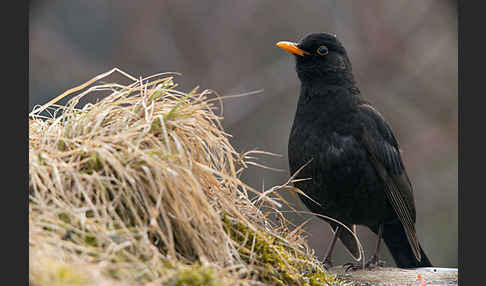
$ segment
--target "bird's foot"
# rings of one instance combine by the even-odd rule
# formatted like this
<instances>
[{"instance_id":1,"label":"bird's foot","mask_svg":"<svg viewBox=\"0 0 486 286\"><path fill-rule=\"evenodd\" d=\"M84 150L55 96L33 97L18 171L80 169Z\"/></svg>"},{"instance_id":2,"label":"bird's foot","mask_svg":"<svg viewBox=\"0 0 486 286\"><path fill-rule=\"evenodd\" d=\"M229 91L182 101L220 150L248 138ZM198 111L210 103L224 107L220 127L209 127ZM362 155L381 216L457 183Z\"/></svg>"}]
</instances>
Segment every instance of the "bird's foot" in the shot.
<instances>
[{"instance_id":1,"label":"bird's foot","mask_svg":"<svg viewBox=\"0 0 486 286\"><path fill-rule=\"evenodd\" d=\"M362 263L356 262L358 263L347 263L342 266L345 268L345 272L359 270L367 269L369 270L373 269L377 267L382 267L385 265L385 261L381 260L376 256L375 255L369 259L368 262L365 263L364 268Z\"/></svg>"},{"instance_id":2,"label":"bird's foot","mask_svg":"<svg viewBox=\"0 0 486 286\"><path fill-rule=\"evenodd\" d=\"M347 263L342 266L345 268L345 272L352 271L360 270L364 269L364 267L362 263L356 262L354 263L350 262L352 263Z\"/></svg>"},{"instance_id":3,"label":"bird's foot","mask_svg":"<svg viewBox=\"0 0 486 286\"><path fill-rule=\"evenodd\" d=\"M385 265L385 261L379 259L379 257L375 255L373 255L364 266L368 269L372 269L378 267L384 267Z\"/></svg>"}]
</instances>

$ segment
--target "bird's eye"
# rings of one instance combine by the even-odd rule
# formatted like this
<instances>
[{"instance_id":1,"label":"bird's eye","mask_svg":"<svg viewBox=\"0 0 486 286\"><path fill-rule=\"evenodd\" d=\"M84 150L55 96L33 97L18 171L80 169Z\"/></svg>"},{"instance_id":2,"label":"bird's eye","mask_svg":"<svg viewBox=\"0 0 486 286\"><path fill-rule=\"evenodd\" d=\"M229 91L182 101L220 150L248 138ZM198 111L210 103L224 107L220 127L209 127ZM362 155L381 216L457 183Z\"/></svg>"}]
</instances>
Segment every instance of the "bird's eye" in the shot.
<instances>
[{"instance_id":1,"label":"bird's eye","mask_svg":"<svg viewBox=\"0 0 486 286\"><path fill-rule=\"evenodd\" d=\"M327 47L328 46L323 46L325 45L321 46L317 49L316 53L317 51L317 54L321 55L324 56L322 55L327 55L329 51Z\"/></svg>"}]
</instances>

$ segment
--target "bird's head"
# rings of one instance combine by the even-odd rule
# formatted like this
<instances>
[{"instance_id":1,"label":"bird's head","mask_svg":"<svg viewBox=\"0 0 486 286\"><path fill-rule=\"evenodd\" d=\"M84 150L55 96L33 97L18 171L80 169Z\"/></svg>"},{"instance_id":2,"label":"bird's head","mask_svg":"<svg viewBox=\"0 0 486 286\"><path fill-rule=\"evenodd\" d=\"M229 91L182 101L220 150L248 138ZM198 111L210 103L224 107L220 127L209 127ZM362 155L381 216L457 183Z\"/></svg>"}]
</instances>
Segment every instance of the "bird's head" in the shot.
<instances>
[{"instance_id":1,"label":"bird's head","mask_svg":"<svg viewBox=\"0 0 486 286\"><path fill-rule=\"evenodd\" d=\"M302 82L318 82L330 84L339 83L343 81L352 81L353 77L351 71L351 64L344 48L335 35L326 33L312 33L307 35L297 43L282 41L275 44L279 47L295 55L296 61L296 69L298 76Z\"/></svg>"}]
</instances>

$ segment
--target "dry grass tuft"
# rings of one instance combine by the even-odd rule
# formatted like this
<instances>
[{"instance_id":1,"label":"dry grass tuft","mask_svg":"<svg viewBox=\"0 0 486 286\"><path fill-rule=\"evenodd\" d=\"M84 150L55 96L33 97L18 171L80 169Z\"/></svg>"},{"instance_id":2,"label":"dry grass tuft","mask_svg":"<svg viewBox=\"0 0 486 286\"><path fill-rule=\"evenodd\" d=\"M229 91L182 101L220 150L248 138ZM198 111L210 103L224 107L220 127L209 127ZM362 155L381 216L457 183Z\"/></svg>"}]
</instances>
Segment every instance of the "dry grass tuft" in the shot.
<instances>
[{"instance_id":1,"label":"dry grass tuft","mask_svg":"<svg viewBox=\"0 0 486 286\"><path fill-rule=\"evenodd\" d=\"M264 283L309 284L334 280L333 276L327 275L304 243L300 229L290 232L283 216L281 225L273 225L262 211L263 205L277 212L282 201L277 192L280 188L291 188L286 185L261 193L240 181L239 175L250 162L249 154L239 154L234 150L220 124L222 118L214 113L216 99L210 99L211 91L207 90L184 93L177 90L172 77L161 74L138 80L118 69L114 69L64 93L47 104L36 108L30 113L29 144L29 210L30 280L33 285L92 285L93 281L98 285L142 284L151 285L169 284L174 285L230 285L238 283L244 285ZM116 71L134 82L128 86L116 83L92 85ZM111 93L94 104L77 107L80 100L101 89ZM57 101L74 92L79 92L64 106L55 105ZM250 192L257 193L257 200L249 200ZM42 111L55 112L50 116L41 116Z\"/></svg>"}]
</instances>

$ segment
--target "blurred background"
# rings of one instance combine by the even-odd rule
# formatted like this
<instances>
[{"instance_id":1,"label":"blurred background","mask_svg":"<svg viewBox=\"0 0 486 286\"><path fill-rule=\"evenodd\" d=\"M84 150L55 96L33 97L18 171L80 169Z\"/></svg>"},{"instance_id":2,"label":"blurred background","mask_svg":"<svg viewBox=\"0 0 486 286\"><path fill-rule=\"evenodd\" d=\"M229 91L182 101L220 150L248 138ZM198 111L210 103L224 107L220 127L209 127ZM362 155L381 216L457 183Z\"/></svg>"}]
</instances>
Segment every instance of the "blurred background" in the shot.
<instances>
[{"instance_id":1,"label":"blurred background","mask_svg":"<svg viewBox=\"0 0 486 286\"><path fill-rule=\"evenodd\" d=\"M220 95L233 95L263 89L258 95L229 99L224 102L224 129L233 135L231 142L239 152L256 149L281 154L281 157L262 156L259 162L285 171L278 172L252 167L244 173L243 180L259 190L282 184L288 180L287 143L299 93L294 58L274 45L279 40L297 41L309 32L330 32L336 34L346 48L353 64L354 74L362 93L383 115L391 124L401 144L405 164L414 186L417 209L417 232L423 248L435 266L457 267L458 254L458 72L457 1L436 0L418 1L399 0L339 1L259 1L255 0L235 1L220 0L212 1L140 1L122 0L112 1L36 0L29 3L29 108L44 103L63 92L117 66L137 78L160 72L176 71L184 74L175 79L182 91L189 91L197 85L217 91ZM314 217L306 226L309 244L322 259L331 235L328 225ZM359 226L358 233L364 244L366 257L370 257L374 251L375 235ZM349 263L351 259L339 242L333 258L336 264ZM298 225L312 216L294 213L291 220ZM291 196L285 195L298 210L306 210L302 203ZM381 253L388 266L395 264L385 247Z\"/></svg>"}]
</instances>

